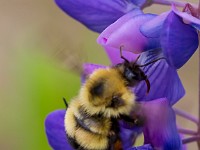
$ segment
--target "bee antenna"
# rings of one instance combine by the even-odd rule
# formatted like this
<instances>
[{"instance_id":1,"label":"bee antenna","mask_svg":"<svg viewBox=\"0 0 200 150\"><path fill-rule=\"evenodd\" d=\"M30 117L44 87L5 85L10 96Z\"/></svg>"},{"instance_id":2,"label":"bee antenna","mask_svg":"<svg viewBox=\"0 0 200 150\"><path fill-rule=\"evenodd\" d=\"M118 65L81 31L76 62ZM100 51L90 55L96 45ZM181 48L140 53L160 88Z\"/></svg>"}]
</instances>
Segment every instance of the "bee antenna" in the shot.
<instances>
[{"instance_id":1,"label":"bee antenna","mask_svg":"<svg viewBox=\"0 0 200 150\"><path fill-rule=\"evenodd\" d=\"M124 46L122 46L124 45L120 46L120 55L121 59L123 59L126 63L130 63L129 62L122 54L122 50Z\"/></svg>"},{"instance_id":2,"label":"bee antenna","mask_svg":"<svg viewBox=\"0 0 200 150\"><path fill-rule=\"evenodd\" d=\"M65 98L63 96L63 100L67 110L68 107L68 104Z\"/></svg>"},{"instance_id":3,"label":"bee antenna","mask_svg":"<svg viewBox=\"0 0 200 150\"><path fill-rule=\"evenodd\" d=\"M138 67L142 67L147 66L158 61L158 60L165 59L167 59L165 57L161 57L161 58L156 59L150 62L143 65L138 65Z\"/></svg>"}]
</instances>

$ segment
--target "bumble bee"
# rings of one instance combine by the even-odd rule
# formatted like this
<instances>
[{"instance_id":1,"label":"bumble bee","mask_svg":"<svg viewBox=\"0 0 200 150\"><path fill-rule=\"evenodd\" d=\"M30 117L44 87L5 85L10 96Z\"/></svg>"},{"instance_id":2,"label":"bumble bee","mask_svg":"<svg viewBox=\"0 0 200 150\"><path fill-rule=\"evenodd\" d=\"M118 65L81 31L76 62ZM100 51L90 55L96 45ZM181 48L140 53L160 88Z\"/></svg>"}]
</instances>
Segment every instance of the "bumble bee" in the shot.
<instances>
[{"instance_id":1,"label":"bumble bee","mask_svg":"<svg viewBox=\"0 0 200 150\"><path fill-rule=\"evenodd\" d=\"M135 105L135 95L130 89L142 80L146 81L147 87L147 94L150 89L150 84L147 77L144 73L135 62L130 62L121 55L125 62L112 67L102 69L98 69L91 74L86 80L79 92L78 96L71 100L66 112L64 122L65 128L69 143L76 149L81 150L120 150L122 149L120 141L119 132L119 126L118 121L121 119L128 122L134 122L134 118L129 117L131 112Z\"/></svg>"}]
</instances>

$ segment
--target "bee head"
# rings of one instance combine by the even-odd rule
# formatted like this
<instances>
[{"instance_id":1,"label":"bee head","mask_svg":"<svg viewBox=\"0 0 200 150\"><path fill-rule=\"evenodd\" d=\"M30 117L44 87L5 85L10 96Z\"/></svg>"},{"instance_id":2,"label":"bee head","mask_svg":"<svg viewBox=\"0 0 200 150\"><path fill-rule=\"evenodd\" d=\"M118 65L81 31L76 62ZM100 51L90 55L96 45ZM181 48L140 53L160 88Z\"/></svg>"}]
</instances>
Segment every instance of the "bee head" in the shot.
<instances>
[{"instance_id":1,"label":"bee head","mask_svg":"<svg viewBox=\"0 0 200 150\"><path fill-rule=\"evenodd\" d=\"M131 62L125 61L125 62L116 66L120 71L123 77L126 81L127 82L127 86L128 86L132 87L136 85L141 81L145 81L147 85L147 93L149 93L150 89L150 85L149 81L147 77L140 67L140 66L135 63L136 62Z\"/></svg>"},{"instance_id":2,"label":"bee head","mask_svg":"<svg viewBox=\"0 0 200 150\"><path fill-rule=\"evenodd\" d=\"M134 95L130 89L126 86L126 82L122 77L120 73L116 69L112 68L107 68L109 69L99 69L92 74L86 81L84 86L82 87L82 91L81 91L83 99L83 104L87 110L90 114L94 113L96 114L100 113L107 117L117 117L122 114L129 114L130 111L134 103Z\"/></svg>"}]
</instances>

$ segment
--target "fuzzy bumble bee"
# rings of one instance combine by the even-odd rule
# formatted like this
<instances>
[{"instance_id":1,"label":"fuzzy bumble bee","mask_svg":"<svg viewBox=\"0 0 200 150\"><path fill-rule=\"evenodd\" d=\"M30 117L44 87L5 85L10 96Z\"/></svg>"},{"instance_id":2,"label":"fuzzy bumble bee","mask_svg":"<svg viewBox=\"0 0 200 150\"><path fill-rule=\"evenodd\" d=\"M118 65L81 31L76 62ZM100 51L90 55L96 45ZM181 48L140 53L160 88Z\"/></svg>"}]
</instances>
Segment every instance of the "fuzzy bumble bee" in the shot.
<instances>
[{"instance_id":1,"label":"fuzzy bumble bee","mask_svg":"<svg viewBox=\"0 0 200 150\"><path fill-rule=\"evenodd\" d=\"M89 75L79 92L78 96L72 99L67 109L64 122L67 136L69 142L75 149L82 150L118 150L122 149L120 141L119 132L119 126L118 122L120 119L129 122L134 122L134 119L129 117L132 110L135 104L135 96L131 89L133 87L142 80L146 81L147 85L147 92L149 92L150 86L149 82L146 75L144 73L135 62L129 62L122 56L121 56L125 61L125 62L112 67L110 67L103 69L98 69Z\"/></svg>"}]
</instances>

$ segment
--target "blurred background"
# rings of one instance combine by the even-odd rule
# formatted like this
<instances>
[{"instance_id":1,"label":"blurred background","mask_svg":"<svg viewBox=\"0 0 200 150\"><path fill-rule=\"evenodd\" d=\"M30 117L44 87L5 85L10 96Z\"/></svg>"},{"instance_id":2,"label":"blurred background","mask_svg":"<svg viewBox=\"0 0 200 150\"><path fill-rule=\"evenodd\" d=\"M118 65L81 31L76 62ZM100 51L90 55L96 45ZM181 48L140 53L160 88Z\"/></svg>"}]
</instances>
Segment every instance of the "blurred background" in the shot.
<instances>
[{"instance_id":1,"label":"blurred background","mask_svg":"<svg viewBox=\"0 0 200 150\"><path fill-rule=\"evenodd\" d=\"M0 27L0 113L1 122L0 125L0 149L11 150L50 150L46 138L44 127L44 122L46 115L52 111L65 108L62 99L64 96L68 101L77 94L80 87L80 75L82 63L87 62L108 65L110 64L102 48L96 42L97 34L87 29L79 23L66 15L54 4L53 0L33 0L13 0L11 1L1 0L0 4L0 16L1 20ZM182 109L197 117L198 115L198 55L197 52L184 67L178 71L185 87L187 93L183 99L177 103L175 107ZM169 7L155 5L145 10L147 12L159 13L168 10ZM186 128L192 129L196 129L195 125L183 119L178 118L179 123ZM194 143L189 145L189 149L197 149L196 144ZM197 2L197 0L190 0L190 2Z\"/></svg>"}]
</instances>

